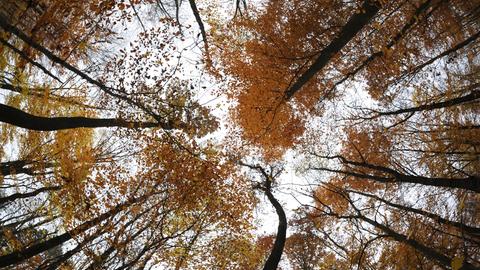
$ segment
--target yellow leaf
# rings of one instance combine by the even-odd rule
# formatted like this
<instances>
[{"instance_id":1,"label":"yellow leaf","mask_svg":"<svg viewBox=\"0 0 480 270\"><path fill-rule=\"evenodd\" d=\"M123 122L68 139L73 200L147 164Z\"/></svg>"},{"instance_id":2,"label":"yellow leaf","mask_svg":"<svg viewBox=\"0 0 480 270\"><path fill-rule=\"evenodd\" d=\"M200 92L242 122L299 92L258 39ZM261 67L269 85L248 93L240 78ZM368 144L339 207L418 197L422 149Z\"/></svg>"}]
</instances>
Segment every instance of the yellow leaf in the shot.
<instances>
[{"instance_id":1,"label":"yellow leaf","mask_svg":"<svg viewBox=\"0 0 480 270\"><path fill-rule=\"evenodd\" d=\"M455 256L452 261L451 264L452 270L458 270L462 267L464 259L464 257L462 256Z\"/></svg>"},{"instance_id":2,"label":"yellow leaf","mask_svg":"<svg viewBox=\"0 0 480 270\"><path fill-rule=\"evenodd\" d=\"M465 195L461 200L458 206L458 211L462 211L463 210L465 206L464 202L465 200Z\"/></svg>"}]
</instances>

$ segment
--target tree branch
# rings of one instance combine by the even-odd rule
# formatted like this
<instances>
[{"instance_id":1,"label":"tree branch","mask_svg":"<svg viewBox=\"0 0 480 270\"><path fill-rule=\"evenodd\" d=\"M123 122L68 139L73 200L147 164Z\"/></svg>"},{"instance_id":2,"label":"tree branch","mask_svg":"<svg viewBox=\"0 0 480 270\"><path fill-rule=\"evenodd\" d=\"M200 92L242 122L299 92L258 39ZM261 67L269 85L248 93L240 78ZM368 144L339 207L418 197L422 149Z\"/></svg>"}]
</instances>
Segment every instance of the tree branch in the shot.
<instances>
[{"instance_id":1,"label":"tree branch","mask_svg":"<svg viewBox=\"0 0 480 270\"><path fill-rule=\"evenodd\" d=\"M341 50L350 40L354 38L357 33L374 17L379 10L379 4L377 1L365 0L361 8L362 12L354 14L342 28L338 35L327 47L323 49L319 56L309 68L295 81L290 88L285 91L284 95L284 99L287 100L291 99L295 93L301 89L314 75L326 66L333 56Z\"/></svg>"},{"instance_id":2,"label":"tree branch","mask_svg":"<svg viewBox=\"0 0 480 270\"><path fill-rule=\"evenodd\" d=\"M195 0L189 0L190 5L193 13L195 17L196 21L198 25L204 42L205 54L206 52L207 59L209 56L209 52L207 40L207 37L204 25L201 18L199 11L196 5Z\"/></svg>"}]
</instances>

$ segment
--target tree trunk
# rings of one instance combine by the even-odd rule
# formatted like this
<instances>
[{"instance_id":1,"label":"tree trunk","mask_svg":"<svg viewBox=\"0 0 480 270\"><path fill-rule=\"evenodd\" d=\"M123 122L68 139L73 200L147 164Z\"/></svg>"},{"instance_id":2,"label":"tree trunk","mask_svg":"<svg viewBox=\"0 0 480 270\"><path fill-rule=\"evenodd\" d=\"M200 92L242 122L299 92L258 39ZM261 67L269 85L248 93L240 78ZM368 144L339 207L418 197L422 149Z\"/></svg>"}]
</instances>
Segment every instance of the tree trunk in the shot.
<instances>
[{"instance_id":1,"label":"tree trunk","mask_svg":"<svg viewBox=\"0 0 480 270\"><path fill-rule=\"evenodd\" d=\"M264 191L268 199L275 209L279 219L279 223L275 240L272 250L264 266L263 270L276 270L282 255L286 240L287 222L286 216L284 211L281 205L275 198L269 189L267 189Z\"/></svg>"},{"instance_id":2,"label":"tree trunk","mask_svg":"<svg viewBox=\"0 0 480 270\"><path fill-rule=\"evenodd\" d=\"M406 113L412 113L422 111L427 111L454 106L464 103L471 102L480 99L480 90L472 90L469 94L451 99L439 102L432 103L418 106L417 107L413 107L391 111L379 112L377 116L381 116L396 115Z\"/></svg>"},{"instance_id":3,"label":"tree trunk","mask_svg":"<svg viewBox=\"0 0 480 270\"><path fill-rule=\"evenodd\" d=\"M337 158L344 164L354 166L348 170L340 170L325 168L312 168L315 170L328 171L356 177L366 179L372 180L384 183L410 183L441 187L454 188L469 190L479 193L480 191L480 178L477 176L471 176L464 178L427 177L411 175L406 175L388 167L362 162L352 161L347 159L342 156L323 157L323 158L332 159ZM378 173L391 175L391 177L382 176L355 171L355 167L369 169L377 171Z\"/></svg>"},{"instance_id":4,"label":"tree trunk","mask_svg":"<svg viewBox=\"0 0 480 270\"><path fill-rule=\"evenodd\" d=\"M32 170L29 169L24 167L28 164L28 162L24 160L14 160L16 161L1 162L0 165L0 173L2 176L6 176L14 174L24 173L29 175L33 174ZM1 114L0 118L2 118Z\"/></svg>"},{"instance_id":5,"label":"tree trunk","mask_svg":"<svg viewBox=\"0 0 480 270\"><path fill-rule=\"evenodd\" d=\"M459 222L452 221L444 218L436 214L419 209L414 208L390 202L375 195L369 194L363 192L351 190L346 191L354 193L368 197L373 198L388 205L398 209L417 214L427 217L433 220L438 223L453 227L460 231L463 231L479 238L480 234L480 228L469 226L463 223Z\"/></svg>"},{"instance_id":6,"label":"tree trunk","mask_svg":"<svg viewBox=\"0 0 480 270\"><path fill-rule=\"evenodd\" d=\"M285 100L291 99L295 93L301 89L313 76L324 68L335 54L341 51L346 44L372 19L379 10L379 4L377 1L365 0L361 8L361 12L352 15L347 23L343 27L340 32L334 40L332 40L330 44L322 50L318 58L314 62L292 85L285 93L284 96Z\"/></svg>"},{"instance_id":7,"label":"tree trunk","mask_svg":"<svg viewBox=\"0 0 480 270\"><path fill-rule=\"evenodd\" d=\"M7 105L0 104L0 122L4 122L10 124L27 129L41 131L51 131L76 128L90 128L113 127L140 128L161 127L164 129L172 129L171 125L152 122L136 122L115 118L106 118L102 119L82 117L46 117L36 116Z\"/></svg>"},{"instance_id":8,"label":"tree trunk","mask_svg":"<svg viewBox=\"0 0 480 270\"><path fill-rule=\"evenodd\" d=\"M417 250L422 253L426 257L431 260L436 261L448 269L451 267L452 258L446 256L440 253L433 249L428 247L417 241L402 234L398 233L386 226L364 216L360 214L359 218L381 230L387 234L395 240L406 244ZM464 270L479 270L479 268L472 265L466 262L463 262L463 266L459 269Z\"/></svg>"},{"instance_id":9,"label":"tree trunk","mask_svg":"<svg viewBox=\"0 0 480 270\"><path fill-rule=\"evenodd\" d=\"M53 186L51 187L43 187L30 192L24 193L15 193L11 195L4 197L0 197L0 206L5 203L16 200L16 199L20 199L24 198L33 197L43 192L50 191L54 191L59 190L62 188L59 186Z\"/></svg>"},{"instance_id":10,"label":"tree trunk","mask_svg":"<svg viewBox=\"0 0 480 270\"><path fill-rule=\"evenodd\" d=\"M62 234L40 243L35 244L24 249L18 250L8 254L0 256L0 267L5 267L21 263L23 261L40 254L48 250L57 246L65 243L71 239L76 235L83 233L93 227L110 218L114 216L130 205L137 203L147 198L149 196L145 195L138 198L134 198L116 206L116 207L105 213L100 215L95 218L85 222L78 226L76 228Z\"/></svg>"}]
</instances>

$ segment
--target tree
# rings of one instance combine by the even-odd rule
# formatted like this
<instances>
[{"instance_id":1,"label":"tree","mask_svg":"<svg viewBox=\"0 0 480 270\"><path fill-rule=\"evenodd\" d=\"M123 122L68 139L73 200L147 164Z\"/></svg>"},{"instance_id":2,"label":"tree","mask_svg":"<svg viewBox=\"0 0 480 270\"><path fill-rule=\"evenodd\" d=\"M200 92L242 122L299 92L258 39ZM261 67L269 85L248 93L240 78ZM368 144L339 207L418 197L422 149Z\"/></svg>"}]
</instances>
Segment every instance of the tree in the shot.
<instances>
[{"instance_id":1,"label":"tree","mask_svg":"<svg viewBox=\"0 0 480 270\"><path fill-rule=\"evenodd\" d=\"M275 179L283 170L274 171L276 170L271 166L269 173L262 167L258 165L250 165L243 163L240 165L246 166L257 171L261 174L263 181L254 187L262 191L263 191L274 208L278 217L279 221L277 232L274 243L273 243L270 255L268 257L263 267L264 270L272 270L277 269L279 263L283 252L286 240L287 225L287 221L285 212L282 206L277 199L273 196L272 191L272 185Z\"/></svg>"},{"instance_id":2,"label":"tree","mask_svg":"<svg viewBox=\"0 0 480 270\"><path fill-rule=\"evenodd\" d=\"M403 262L401 257L392 257L390 248L384 245L389 243L376 244L381 246L372 247L375 241L380 242L385 239L391 239L402 244L393 246L399 249L407 248L412 254L419 253L431 263L438 264L449 268L456 251L463 243L470 242L474 244L471 249L464 250L462 257L462 269L479 269L468 261L476 261L475 243L479 239L459 236L460 232L445 229L438 225L429 226L429 222L436 222L435 218L431 221L413 217L408 214L415 213L420 214L421 210L414 211L410 208L405 207L397 208L398 204L387 202L385 208L373 200L360 200L362 197L354 199L354 194L360 194L369 198L373 198L385 203L386 201L376 196L328 185L319 189L325 189L329 192L344 206L340 209L332 207L331 201L324 201L320 196L314 196L318 206L312 208L309 217L315 219L327 219L331 218L345 221L352 224L352 229L363 233L359 236L373 235L367 240L358 239L360 246L351 251L355 255L352 259L354 264L363 265L372 267L376 264L375 268L393 262L385 260L394 260L394 265L399 266L418 267L419 261ZM369 255L368 248L385 250L384 254L377 260L373 254ZM396 212L399 208L405 212ZM405 230L404 234L396 230ZM442 246L448 243L454 246ZM370 230L368 226L372 226L374 230ZM454 254L449 256L444 253ZM392 205L395 208L389 209ZM383 222L378 220L383 218ZM407 224L406 228L403 224Z\"/></svg>"},{"instance_id":3,"label":"tree","mask_svg":"<svg viewBox=\"0 0 480 270\"><path fill-rule=\"evenodd\" d=\"M82 194L78 189L71 199L68 193L59 198L52 193L45 208L60 212L62 222L68 231L62 233L51 232L52 236L43 238L38 242L18 246L2 256L2 266L28 264L47 269L74 262L80 268L102 265L110 267L129 267L141 265L153 260L168 261L182 260L185 266L196 261L196 256L204 256L211 251L200 250L197 245L206 241L216 242L218 238L234 232L242 234L248 228L249 190L247 186L228 184L221 180L228 176L228 164L215 163L213 155L208 161L203 161L185 151L172 146L166 139L150 142L143 155L138 157L141 168L136 175L128 177L128 173L118 173L119 167L115 166L116 172L105 169L100 170L95 179L88 180L86 184L94 186L84 188L87 194ZM77 245L66 250L62 255L52 258L41 256L44 252L60 245L64 245L74 239ZM89 192L103 189L108 193L105 197L97 197ZM88 198L83 206L73 207L72 203L84 200ZM29 225L30 221L17 217L24 224ZM33 224L34 228L42 228L42 223ZM112 186L118 190L118 195L111 191ZM132 256L115 256L115 254L128 254Z\"/></svg>"}]
</instances>

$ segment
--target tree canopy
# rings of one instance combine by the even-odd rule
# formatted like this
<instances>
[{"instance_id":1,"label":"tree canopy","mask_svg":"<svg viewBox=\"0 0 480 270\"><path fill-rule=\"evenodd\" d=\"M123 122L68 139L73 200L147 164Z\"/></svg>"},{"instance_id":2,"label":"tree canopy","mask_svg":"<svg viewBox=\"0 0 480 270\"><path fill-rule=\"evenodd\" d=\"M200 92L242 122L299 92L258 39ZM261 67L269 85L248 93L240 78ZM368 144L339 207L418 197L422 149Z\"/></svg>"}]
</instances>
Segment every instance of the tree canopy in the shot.
<instances>
[{"instance_id":1,"label":"tree canopy","mask_svg":"<svg viewBox=\"0 0 480 270\"><path fill-rule=\"evenodd\" d=\"M0 12L0 268L11 269L299 269L480 269L480 18L480 0L359 0L349 1L327 0L204 1L156 0L2 0ZM278 219L271 222L261 215L266 208ZM273 224L268 232L260 232L261 223Z\"/></svg>"}]
</instances>

